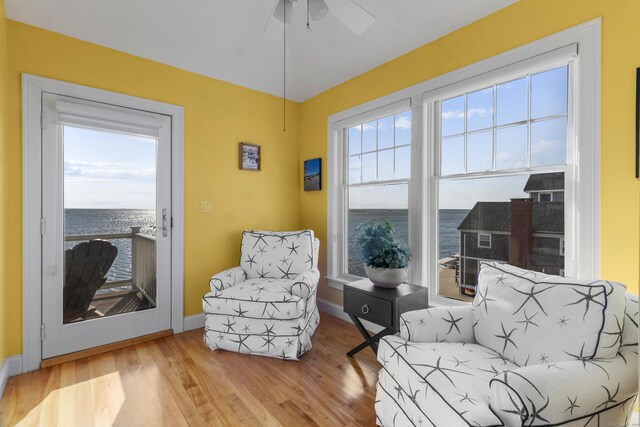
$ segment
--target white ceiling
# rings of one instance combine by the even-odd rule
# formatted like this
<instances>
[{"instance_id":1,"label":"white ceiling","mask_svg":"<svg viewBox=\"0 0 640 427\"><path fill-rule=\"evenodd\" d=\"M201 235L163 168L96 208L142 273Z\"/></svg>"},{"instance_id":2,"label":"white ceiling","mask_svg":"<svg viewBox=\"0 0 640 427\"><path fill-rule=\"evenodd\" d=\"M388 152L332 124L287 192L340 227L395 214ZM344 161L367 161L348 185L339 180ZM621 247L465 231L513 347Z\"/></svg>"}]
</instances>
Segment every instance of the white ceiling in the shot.
<instances>
[{"instance_id":1,"label":"white ceiling","mask_svg":"<svg viewBox=\"0 0 640 427\"><path fill-rule=\"evenodd\" d=\"M283 42L263 39L262 34L277 0L4 0L8 18L215 78L279 96L283 94ZM362 35L356 35L330 13L323 19L312 24L312 32L306 32L306 1L295 2L293 22L287 29L287 99L303 101L345 81L513 3L518 0L355 0L355 2L376 17L376 22Z\"/></svg>"}]
</instances>

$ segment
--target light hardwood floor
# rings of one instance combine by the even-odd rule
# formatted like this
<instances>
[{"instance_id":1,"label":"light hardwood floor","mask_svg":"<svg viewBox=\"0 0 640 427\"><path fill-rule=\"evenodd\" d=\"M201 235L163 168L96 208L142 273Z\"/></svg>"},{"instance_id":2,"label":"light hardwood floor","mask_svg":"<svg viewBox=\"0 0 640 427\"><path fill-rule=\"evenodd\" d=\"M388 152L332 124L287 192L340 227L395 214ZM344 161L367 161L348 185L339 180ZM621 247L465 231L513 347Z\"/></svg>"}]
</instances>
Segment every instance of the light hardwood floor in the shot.
<instances>
[{"instance_id":1,"label":"light hardwood floor","mask_svg":"<svg viewBox=\"0 0 640 427\"><path fill-rule=\"evenodd\" d=\"M375 426L374 402L377 373L380 367L370 349L363 350L352 359L344 353L362 341L354 326L324 313L319 327L313 338L313 349L297 362L220 351L212 352L202 342L202 328L181 334L40 370L11 378L0 404L0 426L46 426L247 426Z\"/></svg>"}]
</instances>

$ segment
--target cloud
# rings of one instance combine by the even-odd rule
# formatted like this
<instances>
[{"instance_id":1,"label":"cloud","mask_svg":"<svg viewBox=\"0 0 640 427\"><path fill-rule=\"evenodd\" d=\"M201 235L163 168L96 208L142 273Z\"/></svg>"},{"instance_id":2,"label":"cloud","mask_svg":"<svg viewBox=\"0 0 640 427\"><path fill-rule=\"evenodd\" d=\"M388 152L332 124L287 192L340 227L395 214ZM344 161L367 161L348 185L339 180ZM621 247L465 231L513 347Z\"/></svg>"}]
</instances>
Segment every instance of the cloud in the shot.
<instances>
[{"instance_id":1,"label":"cloud","mask_svg":"<svg viewBox=\"0 0 640 427\"><path fill-rule=\"evenodd\" d=\"M474 116L483 117L492 116L493 114L493 108L470 108L467 113L470 118Z\"/></svg>"},{"instance_id":2,"label":"cloud","mask_svg":"<svg viewBox=\"0 0 640 427\"><path fill-rule=\"evenodd\" d=\"M409 117L403 115L396 118L395 123L395 127L399 129L411 129L411 121Z\"/></svg>"},{"instance_id":3,"label":"cloud","mask_svg":"<svg viewBox=\"0 0 640 427\"><path fill-rule=\"evenodd\" d=\"M366 123L362 125L363 132L366 131L375 130L376 128L375 124L371 124L376 122L369 122L371 123Z\"/></svg>"},{"instance_id":4,"label":"cloud","mask_svg":"<svg viewBox=\"0 0 640 427\"><path fill-rule=\"evenodd\" d=\"M493 116L493 108L471 108L467 110L467 114L469 118L473 118L474 116L483 117ZM444 120L459 119L464 119L465 115L464 111L460 110L450 110L442 113L442 117Z\"/></svg>"},{"instance_id":5,"label":"cloud","mask_svg":"<svg viewBox=\"0 0 640 427\"><path fill-rule=\"evenodd\" d=\"M508 152L498 152L496 155L496 161L499 162L503 162L511 159L511 154Z\"/></svg>"},{"instance_id":6,"label":"cloud","mask_svg":"<svg viewBox=\"0 0 640 427\"><path fill-rule=\"evenodd\" d=\"M543 154L546 152L556 152L565 150L565 144L563 141L553 140L548 140L542 139L537 142L533 143L531 147L532 154Z\"/></svg>"},{"instance_id":7,"label":"cloud","mask_svg":"<svg viewBox=\"0 0 640 427\"><path fill-rule=\"evenodd\" d=\"M462 110L458 110L454 111L451 110L442 112L442 118L446 120L457 119L465 118L464 117L464 113Z\"/></svg>"},{"instance_id":8,"label":"cloud","mask_svg":"<svg viewBox=\"0 0 640 427\"><path fill-rule=\"evenodd\" d=\"M129 181L138 182L155 180L156 172L155 168L151 167L144 167L139 165L127 163L99 162L92 162L72 160L64 160L64 171L65 181L70 182L118 182Z\"/></svg>"}]
</instances>

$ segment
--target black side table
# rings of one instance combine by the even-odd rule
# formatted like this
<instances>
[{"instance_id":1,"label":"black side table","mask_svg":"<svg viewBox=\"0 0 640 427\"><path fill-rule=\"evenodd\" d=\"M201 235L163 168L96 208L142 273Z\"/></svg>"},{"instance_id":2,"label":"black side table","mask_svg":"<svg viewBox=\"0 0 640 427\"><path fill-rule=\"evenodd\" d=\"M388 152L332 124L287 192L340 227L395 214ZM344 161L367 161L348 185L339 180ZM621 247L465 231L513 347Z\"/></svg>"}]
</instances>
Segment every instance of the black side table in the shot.
<instances>
[{"instance_id":1,"label":"black side table","mask_svg":"<svg viewBox=\"0 0 640 427\"><path fill-rule=\"evenodd\" d=\"M427 308L428 306L427 287L403 284L394 289L389 289L377 287L368 279L364 279L344 285L344 310L349 316L363 337L365 341L347 353L348 356L352 356L368 346L377 354L377 343L383 336L393 334L399 331L400 315L404 312ZM383 331L371 336L361 323L360 318L384 327Z\"/></svg>"}]
</instances>

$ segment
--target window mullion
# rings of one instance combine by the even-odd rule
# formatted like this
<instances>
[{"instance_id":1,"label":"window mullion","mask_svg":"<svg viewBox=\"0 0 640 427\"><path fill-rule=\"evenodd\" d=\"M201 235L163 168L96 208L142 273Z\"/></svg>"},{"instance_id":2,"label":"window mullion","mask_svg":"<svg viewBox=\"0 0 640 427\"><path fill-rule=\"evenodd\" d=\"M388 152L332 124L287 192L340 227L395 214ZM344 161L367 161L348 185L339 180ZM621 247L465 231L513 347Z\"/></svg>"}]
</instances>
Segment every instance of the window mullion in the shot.
<instances>
[{"instance_id":1,"label":"window mullion","mask_svg":"<svg viewBox=\"0 0 640 427\"><path fill-rule=\"evenodd\" d=\"M531 82L532 80L530 75L527 75L527 165L530 169L531 165L531 101L532 103L531 94Z\"/></svg>"}]
</instances>

